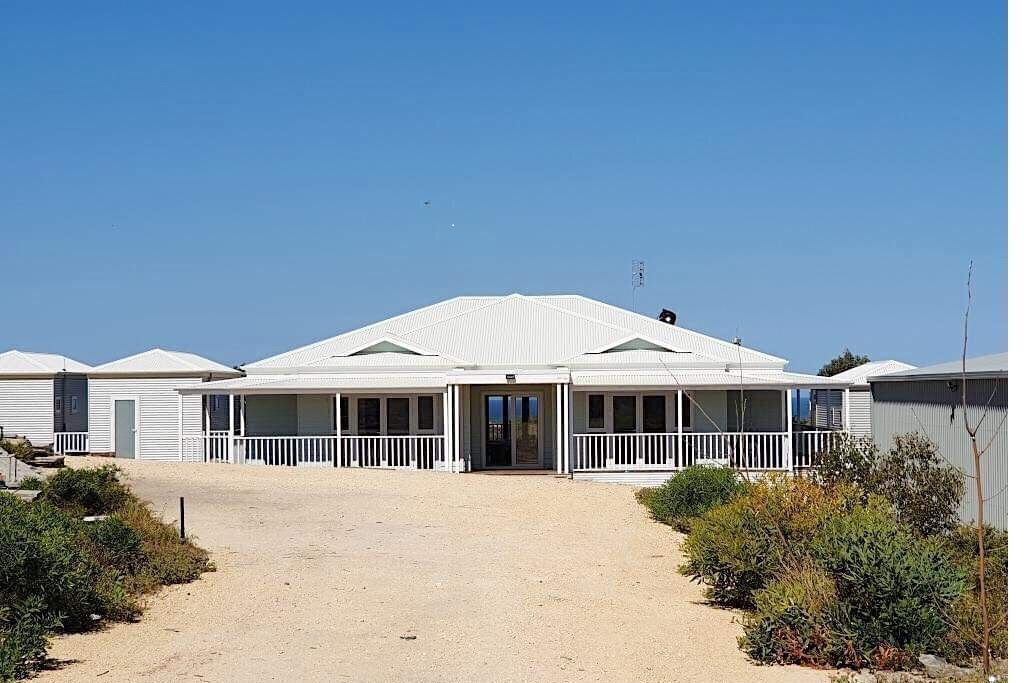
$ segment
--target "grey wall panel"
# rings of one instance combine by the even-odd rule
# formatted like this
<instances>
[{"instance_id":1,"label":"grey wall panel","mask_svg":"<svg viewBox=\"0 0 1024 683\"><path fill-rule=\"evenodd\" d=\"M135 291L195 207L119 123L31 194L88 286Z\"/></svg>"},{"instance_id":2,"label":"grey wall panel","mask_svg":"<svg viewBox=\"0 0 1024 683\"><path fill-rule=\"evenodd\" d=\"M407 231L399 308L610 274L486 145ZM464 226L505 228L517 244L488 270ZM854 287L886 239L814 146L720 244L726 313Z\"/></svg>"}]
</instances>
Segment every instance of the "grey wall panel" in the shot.
<instances>
[{"instance_id":1,"label":"grey wall panel","mask_svg":"<svg viewBox=\"0 0 1024 683\"><path fill-rule=\"evenodd\" d=\"M973 457L969 438L964 427L957 380L947 380L873 382L871 416L874 439L881 448L888 449L896 435L914 432L921 433L934 443L943 458L973 477ZM983 497L987 499L984 510L986 521L1006 529L1008 501L1007 379L968 380L968 417L972 424L976 423L989 403L988 414L978 433L979 443L983 446L991 440L992 444L983 459ZM977 503L973 479L966 479L967 491L960 509L961 518L965 521L975 520Z\"/></svg>"}]
</instances>

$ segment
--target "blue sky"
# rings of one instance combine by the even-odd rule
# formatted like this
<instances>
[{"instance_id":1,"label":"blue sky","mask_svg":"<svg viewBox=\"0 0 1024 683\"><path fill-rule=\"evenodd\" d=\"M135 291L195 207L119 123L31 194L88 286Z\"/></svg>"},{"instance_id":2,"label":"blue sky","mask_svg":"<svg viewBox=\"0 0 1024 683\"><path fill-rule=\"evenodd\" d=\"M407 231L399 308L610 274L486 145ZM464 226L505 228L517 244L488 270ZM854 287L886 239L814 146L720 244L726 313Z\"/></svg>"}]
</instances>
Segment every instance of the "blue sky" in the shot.
<instances>
[{"instance_id":1,"label":"blue sky","mask_svg":"<svg viewBox=\"0 0 1024 683\"><path fill-rule=\"evenodd\" d=\"M668 3L631 9L623 3L512 4L501 10L472 4L318 3L261 4L5 3L0 13L0 251L0 347L60 352L94 364L155 346L194 351L231 364L250 361L457 294L576 292L629 307L631 259L645 259L648 279L637 308L652 315L669 306L684 325L789 358L793 370L814 371L845 346L871 356L927 364L957 357L967 263L974 258L976 274L972 353L1002 352L1007 346L1006 135L1006 16L1002 3Z\"/></svg>"}]
</instances>

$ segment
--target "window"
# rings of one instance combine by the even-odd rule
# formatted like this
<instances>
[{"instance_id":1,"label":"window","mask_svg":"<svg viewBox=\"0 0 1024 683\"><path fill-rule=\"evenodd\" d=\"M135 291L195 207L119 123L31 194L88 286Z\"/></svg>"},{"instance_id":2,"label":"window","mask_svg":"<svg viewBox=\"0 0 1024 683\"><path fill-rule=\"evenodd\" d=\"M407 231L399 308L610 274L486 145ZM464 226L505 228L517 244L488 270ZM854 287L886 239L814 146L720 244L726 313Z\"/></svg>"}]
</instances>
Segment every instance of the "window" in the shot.
<instances>
[{"instance_id":1,"label":"window","mask_svg":"<svg viewBox=\"0 0 1024 683\"><path fill-rule=\"evenodd\" d=\"M348 397L342 396L340 402L340 425L342 432L346 432L350 430L349 415L349 406Z\"/></svg>"},{"instance_id":2,"label":"window","mask_svg":"<svg viewBox=\"0 0 1024 683\"><path fill-rule=\"evenodd\" d=\"M667 433L666 399L664 395L649 395L643 397L642 402L643 414L642 421L643 433Z\"/></svg>"},{"instance_id":3,"label":"window","mask_svg":"<svg viewBox=\"0 0 1024 683\"><path fill-rule=\"evenodd\" d=\"M61 414L63 411L63 401L61 397L54 397L54 414Z\"/></svg>"},{"instance_id":4,"label":"window","mask_svg":"<svg viewBox=\"0 0 1024 683\"><path fill-rule=\"evenodd\" d=\"M612 402L613 412L613 432L618 433L635 433L637 424L636 415L636 396L613 396Z\"/></svg>"},{"instance_id":5,"label":"window","mask_svg":"<svg viewBox=\"0 0 1024 683\"><path fill-rule=\"evenodd\" d=\"M219 395L210 395L207 397L208 401L208 407L211 412L217 411L219 408Z\"/></svg>"},{"instance_id":6,"label":"window","mask_svg":"<svg viewBox=\"0 0 1024 683\"><path fill-rule=\"evenodd\" d=\"M434 400L433 396L419 396L417 400L417 410L418 414L417 421L417 426L420 431L432 431L434 427Z\"/></svg>"},{"instance_id":7,"label":"window","mask_svg":"<svg viewBox=\"0 0 1024 683\"><path fill-rule=\"evenodd\" d=\"M410 402L408 398L387 398L387 431L388 435L408 435L410 432Z\"/></svg>"},{"instance_id":8,"label":"window","mask_svg":"<svg viewBox=\"0 0 1024 683\"><path fill-rule=\"evenodd\" d=\"M588 397L588 429L604 429L605 421L604 409L605 397L601 394L590 394Z\"/></svg>"},{"instance_id":9,"label":"window","mask_svg":"<svg viewBox=\"0 0 1024 683\"><path fill-rule=\"evenodd\" d=\"M78 396L70 396L70 410L71 414L78 414Z\"/></svg>"},{"instance_id":10,"label":"window","mask_svg":"<svg viewBox=\"0 0 1024 683\"><path fill-rule=\"evenodd\" d=\"M362 435L380 435L381 429L381 423L380 400L376 398L359 398L357 401L357 421L358 433Z\"/></svg>"}]
</instances>

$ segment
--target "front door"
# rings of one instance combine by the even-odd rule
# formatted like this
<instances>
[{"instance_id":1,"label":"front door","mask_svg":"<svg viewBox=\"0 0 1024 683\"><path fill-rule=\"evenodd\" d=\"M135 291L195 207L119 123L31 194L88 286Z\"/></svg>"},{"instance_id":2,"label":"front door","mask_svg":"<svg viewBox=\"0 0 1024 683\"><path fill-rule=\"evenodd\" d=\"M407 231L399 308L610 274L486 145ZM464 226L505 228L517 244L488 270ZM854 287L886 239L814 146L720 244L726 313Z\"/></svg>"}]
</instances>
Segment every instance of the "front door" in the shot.
<instances>
[{"instance_id":1,"label":"front door","mask_svg":"<svg viewBox=\"0 0 1024 683\"><path fill-rule=\"evenodd\" d=\"M136 401L132 399L114 399L114 436L115 456L119 458L135 458L136 430Z\"/></svg>"},{"instance_id":2,"label":"front door","mask_svg":"<svg viewBox=\"0 0 1024 683\"><path fill-rule=\"evenodd\" d=\"M486 394L484 398L485 421L485 442L484 467L539 467L541 463L540 396L533 394Z\"/></svg>"}]
</instances>

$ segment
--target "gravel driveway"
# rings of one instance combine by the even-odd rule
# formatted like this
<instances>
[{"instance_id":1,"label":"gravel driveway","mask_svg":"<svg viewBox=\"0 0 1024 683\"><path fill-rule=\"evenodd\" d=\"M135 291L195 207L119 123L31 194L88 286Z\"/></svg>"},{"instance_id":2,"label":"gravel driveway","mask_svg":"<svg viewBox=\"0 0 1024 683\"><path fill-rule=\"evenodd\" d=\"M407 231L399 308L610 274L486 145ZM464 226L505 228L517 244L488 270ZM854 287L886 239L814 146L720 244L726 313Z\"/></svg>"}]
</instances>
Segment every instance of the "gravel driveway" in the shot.
<instances>
[{"instance_id":1,"label":"gravel driveway","mask_svg":"<svg viewBox=\"0 0 1024 683\"><path fill-rule=\"evenodd\" d=\"M115 625L104 631L56 639L50 654L66 664L40 675L38 681L519 681L824 681L826 673L793 667L759 667L748 662L736 646L737 614L703 605L698 587L677 574L679 535L647 519L627 487L568 481L549 476L452 475L424 472L250 468L221 465L143 463L121 462L134 489L168 519L177 519L177 496L185 495L187 528L212 555L219 569L193 584L168 588L155 596L140 623ZM97 462L78 458L71 466Z\"/></svg>"}]
</instances>

